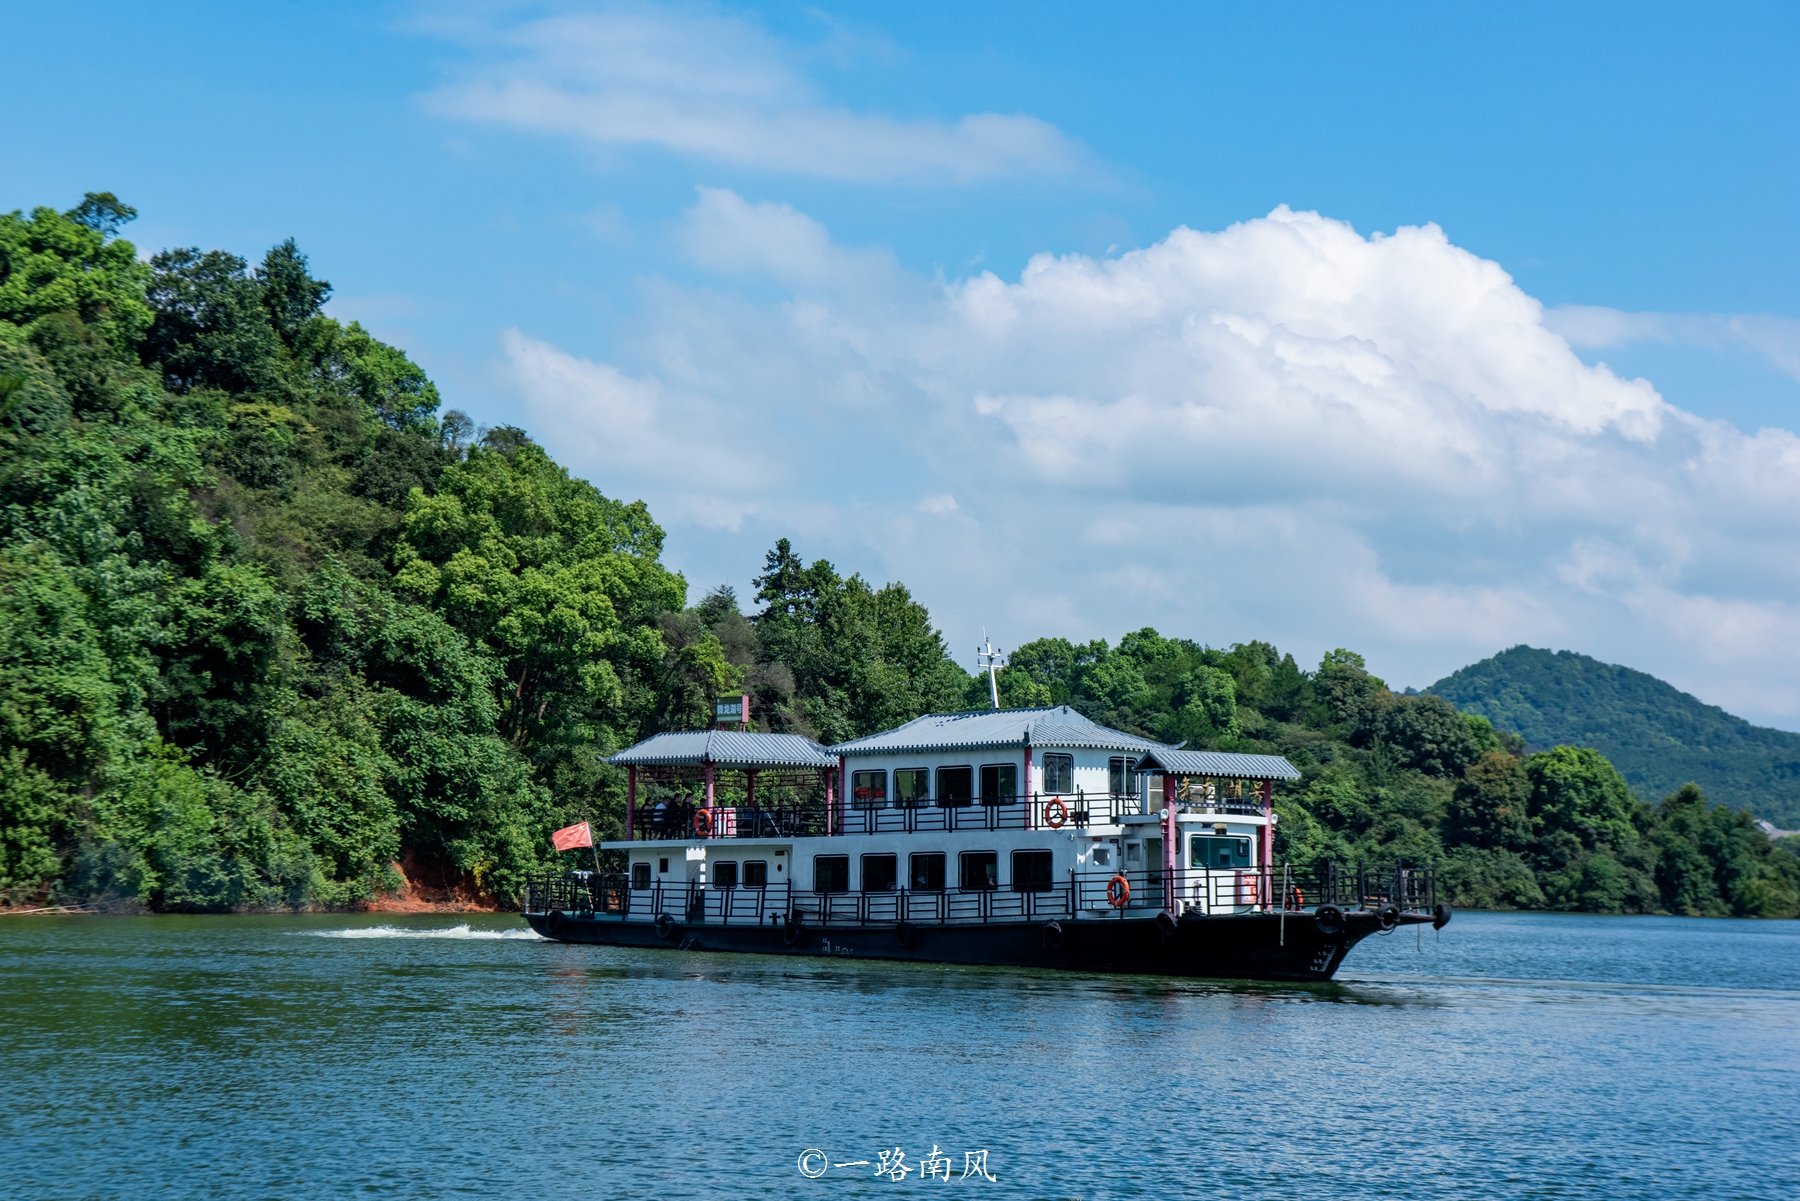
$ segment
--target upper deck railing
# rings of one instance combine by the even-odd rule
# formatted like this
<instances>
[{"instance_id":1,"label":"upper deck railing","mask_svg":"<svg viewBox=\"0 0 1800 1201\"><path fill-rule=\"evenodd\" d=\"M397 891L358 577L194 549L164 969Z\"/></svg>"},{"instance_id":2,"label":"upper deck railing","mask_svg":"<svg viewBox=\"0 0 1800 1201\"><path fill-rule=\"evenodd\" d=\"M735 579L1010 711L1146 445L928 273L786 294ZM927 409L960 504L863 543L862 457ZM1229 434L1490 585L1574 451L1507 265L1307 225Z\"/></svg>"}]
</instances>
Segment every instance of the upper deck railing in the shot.
<instances>
[{"instance_id":1,"label":"upper deck railing","mask_svg":"<svg viewBox=\"0 0 1800 1201\"><path fill-rule=\"evenodd\" d=\"M830 813L823 807L769 808L758 806L698 806L690 802L663 802L636 812L634 832L639 840L738 838L785 838L839 834L875 834L983 830L1086 829L1094 825L1118 824L1124 818L1159 814L1163 801L1137 794L1077 793L1008 795L997 798L922 798L908 801L856 802ZM1255 798L1226 798L1213 800L1194 799L1176 802L1177 813L1256 816L1264 811Z\"/></svg>"},{"instance_id":2,"label":"upper deck railing","mask_svg":"<svg viewBox=\"0 0 1800 1201\"><path fill-rule=\"evenodd\" d=\"M1141 917L1169 908L1182 915L1218 915L1263 912L1309 912L1328 904L1347 910L1378 910L1390 904L1403 912L1431 912L1438 902L1434 868L1348 867L1332 864L1316 870L1184 869L1173 872L1070 873L1060 881L987 888L893 889L860 892L799 890L788 884L711 886L703 882L633 884L624 873L572 873L535 879L528 884L523 906L528 913L602 914L630 920L654 921L665 913L687 924L754 924L792 920L827 926L1018 921L1065 917Z\"/></svg>"}]
</instances>

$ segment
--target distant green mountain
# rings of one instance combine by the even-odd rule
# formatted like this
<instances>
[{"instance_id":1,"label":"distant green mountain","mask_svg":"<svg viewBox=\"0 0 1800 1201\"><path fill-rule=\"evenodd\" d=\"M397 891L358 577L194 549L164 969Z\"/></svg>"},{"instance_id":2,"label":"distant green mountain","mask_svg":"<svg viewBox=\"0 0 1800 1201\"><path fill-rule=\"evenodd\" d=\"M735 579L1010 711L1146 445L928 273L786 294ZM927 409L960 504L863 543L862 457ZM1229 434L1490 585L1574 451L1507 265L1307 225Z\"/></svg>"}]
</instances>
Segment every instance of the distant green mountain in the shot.
<instances>
[{"instance_id":1,"label":"distant green mountain","mask_svg":"<svg viewBox=\"0 0 1800 1201\"><path fill-rule=\"evenodd\" d=\"M1465 711L1486 716L1495 726L1522 734L1532 751L1559 744L1593 747L1608 757L1638 793L1655 802L1690 781L1699 784L1712 800L1750 811L1784 828L1800 827L1800 734L1754 726L1651 675L1568 651L1553 652L1520 645L1456 672L1427 688Z\"/></svg>"}]
</instances>

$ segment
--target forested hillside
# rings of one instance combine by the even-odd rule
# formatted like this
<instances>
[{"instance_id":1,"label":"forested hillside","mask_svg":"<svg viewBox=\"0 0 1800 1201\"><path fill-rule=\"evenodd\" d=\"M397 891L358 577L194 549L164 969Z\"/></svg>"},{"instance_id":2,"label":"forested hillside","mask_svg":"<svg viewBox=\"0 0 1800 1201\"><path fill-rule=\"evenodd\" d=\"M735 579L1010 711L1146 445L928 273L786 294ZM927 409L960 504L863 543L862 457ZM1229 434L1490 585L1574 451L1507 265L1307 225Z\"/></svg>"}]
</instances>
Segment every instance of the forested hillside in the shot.
<instances>
[{"instance_id":1,"label":"forested hillside","mask_svg":"<svg viewBox=\"0 0 1800 1201\"><path fill-rule=\"evenodd\" d=\"M1633 787L1645 795L1661 796L1690 781L1698 784L1714 799L1751 811L1783 828L1800 828L1800 734L1755 726L1643 672L1604 663L1585 655L1517 646L1452 674L1428 688L1468 712L1481 714L1499 726L1518 731L1534 750L1562 744L1592 747L1606 754Z\"/></svg>"},{"instance_id":2,"label":"forested hillside","mask_svg":"<svg viewBox=\"0 0 1800 1201\"><path fill-rule=\"evenodd\" d=\"M1436 697L1395 695L1349 650L1332 651L1312 673L1265 642L1210 648L1145 630L1123 637L1117 647L1045 639L1020 647L999 680L1008 703L1070 703L1099 721L1149 736L1207 748L1283 754L1302 770L1302 780L1277 787L1277 859L1305 864L1320 861L1439 863L1455 903L1475 906L1790 916L1800 907L1800 856L1772 845L1746 814L1710 804L1700 789L1682 786L1652 804L1638 798L1603 754L1564 745L1528 755L1523 739Z\"/></svg>"},{"instance_id":3,"label":"forested hillside","mask_svg":"<svg viewBox=\"0 0 1800 1201\"><path fill-rule=\"evenodd\" d=\"M520 429L474 430L402 352L321 311L331 289L290 240L253 265L221 251L169 250L144 261L118 233L133 211L104 193L64 212L0 215L0 902L74 901L192 910L351 904L412 878L506 901L549 859L549 831L587 817L604 837L620 827L624 781L599 758L659 730L704 728L717 695L752 690L760 726L840 741L935 711L987 704L986 680L963 671L903 584L874 585L780 544L766 554L750 615L726 587L690 606L687 582L661 564L662 533L647 510L574 479ZM1006 705L1070 703L1103 723L1189 745L1287 754L1304 776L1278 793L1282 858L1440 863L1457 903L1789 917L1800 907L1800 860L1691 788L1646 804L1597 751L1562 746L1526 755L1524 741L1434 696L1397 696L1342 649L1309 671L1264 642L1218 649L1144 629L1111 644L1040 640L1018 648L999 682Z\"/></svg>"},{"instance_id":4,"label":"forested hillside","mask_svg":"<svg viewBox=\"0 0 1800 1201\"><path fill-rule=\"evenodd\" d=\"M569 475L517 428L475 432L402 352L321 313L330 289L290 240L253 266L225 252L175 249L143 261L117 231L135 214L111 195L91 195L73 211L0 215L0 896L16 900L109 899L172 909L347 903L400 883L396 870L507 900L546 859L550 829L585 816L616 830L622 810L622 782L596 759L655 730L705 724L713 695L752 683L779 721L839 738L959 697L966 679L902 586L875 589L819 565L780 585L793 593L791 630L771 640L794 666L772 661L728 597L686 612L687 583L660 563L662 532L642 505L616 501Z\"/></svg>"}]
</instances>

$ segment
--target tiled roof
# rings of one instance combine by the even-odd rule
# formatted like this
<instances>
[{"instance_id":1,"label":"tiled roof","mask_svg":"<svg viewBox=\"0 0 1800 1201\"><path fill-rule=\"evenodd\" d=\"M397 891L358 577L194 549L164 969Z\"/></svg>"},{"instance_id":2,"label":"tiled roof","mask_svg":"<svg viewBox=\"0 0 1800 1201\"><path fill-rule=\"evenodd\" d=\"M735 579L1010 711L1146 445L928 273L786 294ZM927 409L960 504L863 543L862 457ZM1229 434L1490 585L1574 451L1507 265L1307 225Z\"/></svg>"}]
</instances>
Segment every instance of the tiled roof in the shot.
<instances>
[{"instance_id":1,"label":"tiled roof","mask_svg":"<svg viewBox=\"0 0 1800 1201\"><path fill-rule=\"evenodd\" d=\"M616 766L648 766L699 765L709 762L728 769L790 767L828 768L837 766L837 758L814 740L799 735L737 731L695 731L658 734L610 757L607 762Z\"/></svg>"},{"instance_id":2,"label":"tiled roof","mask_svg":"<svg viewBox=\"0 0 1800 1201\"><path fill-rule=\"evenodd\" d=\"M831 752L848 756L1017 745L1119 750L1138 753L1162 747L1160 743L1098 725L1067 706L1042 708L986 710L922 716L897 728L839 744Z\"/></svg>"},{"instance_id":3,"label":"tiled roof","mask_svg":"<svg viewBox=\"0 0 1800 1201\"><path fill-rule=\"evenodd\" d=\"M1147 772L1166 772L1171 774L1249 779L1298 779L1301 773L1282 756L1157 748L1140 759L1137 770Z\"/></svg>"}]
</instances>

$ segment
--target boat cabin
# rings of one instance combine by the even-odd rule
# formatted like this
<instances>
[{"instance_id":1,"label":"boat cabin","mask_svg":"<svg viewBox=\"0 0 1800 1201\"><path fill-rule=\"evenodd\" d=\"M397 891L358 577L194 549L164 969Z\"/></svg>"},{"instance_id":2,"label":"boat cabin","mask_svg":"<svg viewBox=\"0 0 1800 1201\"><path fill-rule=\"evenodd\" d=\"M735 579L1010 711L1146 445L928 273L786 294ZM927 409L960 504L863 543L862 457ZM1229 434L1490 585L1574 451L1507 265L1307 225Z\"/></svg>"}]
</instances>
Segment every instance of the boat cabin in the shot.
<instances>
[{"instance_id":1,"label":"boat cabin","mask_svg":"<svg viewBox=\"0 0 1800 1201\"><path fill-rule=\"evenodd\" d=\"M628 774L627 838L601 844L626 856L625 888L606 907L629 914L679 914L689 921L764 921L774 913L800 912L817 921L897 922L1104 917L1151 909L1202 915L1243 912L1270 903L1274 780L1299 777L1281 757L1183 750L1098 725L1067 706L926 715L888 731L827 748L800 736L732 730L660 734L610 758Z\"/></svg>"}]
</instances>

